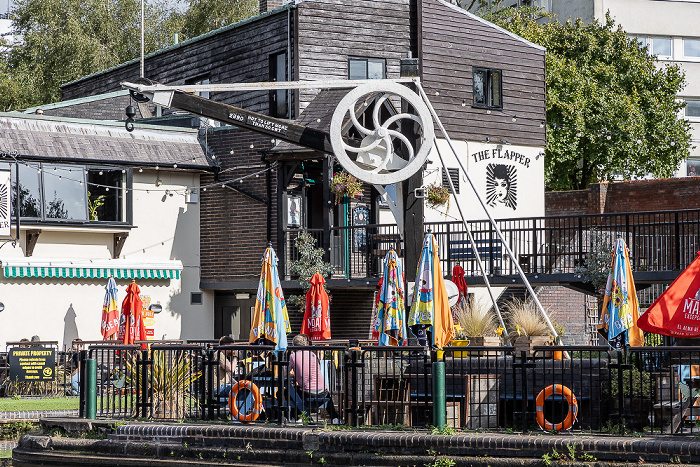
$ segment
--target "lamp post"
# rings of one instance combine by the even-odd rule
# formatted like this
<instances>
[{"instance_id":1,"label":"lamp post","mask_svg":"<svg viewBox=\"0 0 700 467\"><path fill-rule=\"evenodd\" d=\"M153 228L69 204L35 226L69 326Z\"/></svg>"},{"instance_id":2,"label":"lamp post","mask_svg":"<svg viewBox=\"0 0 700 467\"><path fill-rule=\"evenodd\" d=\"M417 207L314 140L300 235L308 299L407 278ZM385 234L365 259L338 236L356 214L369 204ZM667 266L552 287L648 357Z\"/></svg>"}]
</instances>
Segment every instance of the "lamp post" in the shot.
<instances>
[{"instance_id":1,"label":"lamp post","mask_svg":"<svg viewBox=\"0 0 700 467\"><path fill-rule=\"evenodd\" d=\"M144 78L145 75L144 70L144 64L145 42L145 29L144 25L145 21L145 17L144 0L141 0L141 48L140 71L140 78Z\"/></svg>"}]
</instances>

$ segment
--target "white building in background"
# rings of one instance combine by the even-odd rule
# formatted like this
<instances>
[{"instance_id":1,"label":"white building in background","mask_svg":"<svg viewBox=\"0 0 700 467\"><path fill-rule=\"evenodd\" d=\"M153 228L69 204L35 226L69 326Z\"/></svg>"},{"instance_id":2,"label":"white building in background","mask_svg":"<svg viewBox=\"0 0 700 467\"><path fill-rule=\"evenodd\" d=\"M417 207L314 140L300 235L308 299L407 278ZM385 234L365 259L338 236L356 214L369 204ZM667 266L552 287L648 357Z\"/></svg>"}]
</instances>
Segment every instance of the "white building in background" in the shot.
<instances>
[{"instance_id":1,"label":"white building in background","mask_svg":"<svg viewBox=\"0 0 700 467\"><path fill-rule=\"evenodd\" d=\"M15 165L13 180L15 184L19 173L21 219L18 237L13 218L12 235L19 240L15 247L9 241L0 248L0 344L38 335L43 340L59 341L59 347L68 346L72 339L99 340L102 302L108 277L114 276L119 290L119 305L124 298L126 286L134 279L140 287L145 304L161 305L162 311L149 320L150 334L157 339L210 338L213 325L213 295L199 291L200 273L200 207L198 201L199 175L210 166L195 130L143 126L131 134L126 131L122 122L95 121L13 113L0 114L0 164L6 169Z\"/></svg>"}]
</instances>

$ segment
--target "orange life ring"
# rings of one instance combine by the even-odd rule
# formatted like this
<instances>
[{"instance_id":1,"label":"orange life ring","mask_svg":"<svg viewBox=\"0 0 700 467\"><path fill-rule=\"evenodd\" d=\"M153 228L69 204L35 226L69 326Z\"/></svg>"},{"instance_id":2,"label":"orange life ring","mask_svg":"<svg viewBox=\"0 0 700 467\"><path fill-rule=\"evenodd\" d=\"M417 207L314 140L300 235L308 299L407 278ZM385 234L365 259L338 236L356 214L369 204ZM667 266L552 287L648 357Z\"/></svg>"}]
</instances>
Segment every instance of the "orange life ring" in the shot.
<instances>
[{"instance_id":1,"label":"orange life ring","mask_svg":"<svg viewBox=\"0 0 700 467\"><path fill-rule=\"evenodd\" d=\"M545 430L554 430L558 431L570 429L577 418L578 408L576 397L568 387L559 384L555 384L547 387L540 392L536 399L536 412L537 422L540 427ZM553 424L545 419L543 409L544 401L554 394L559 394L567 399L569 410L567 416L563 421L557 424Z\"/></svg>"},{"instance_id":2,"label":"orange life ring","mask_svg":"<svg viewBox=\"0 0 700 467\"><path fill-rule=\"evenodd\" d=\"M247 423L257 420L263 409L263 401L258 387L249 380L241 380L231 388L228 405L232 416L242 422ZM239 412L236 400L239 390L245 388L247 389L252 393L254 400L252 411L244 414Z\"/></svg>"}]
</instances>

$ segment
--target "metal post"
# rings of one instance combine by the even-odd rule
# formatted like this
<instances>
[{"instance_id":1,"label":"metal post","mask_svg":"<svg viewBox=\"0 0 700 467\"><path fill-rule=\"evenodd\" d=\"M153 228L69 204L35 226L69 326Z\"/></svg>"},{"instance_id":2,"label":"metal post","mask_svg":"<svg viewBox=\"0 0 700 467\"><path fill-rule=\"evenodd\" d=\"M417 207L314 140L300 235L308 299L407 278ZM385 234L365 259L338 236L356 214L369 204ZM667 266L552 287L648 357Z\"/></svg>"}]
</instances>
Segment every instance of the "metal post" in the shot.
<instances>
[{"instance_id":1,"label":"metal post","mask_svg":"<svg viewBox=\"0 0 700 467\"><path fill-rule=\"evenodd\" d=\"M85 367L85 387L86 391L85 406L85 417L89 419L95 419L97 409L96 405L97 397L97 364L95 359L87 359Z\"/></svg>"},{"instance_id":2,"label":"metal post","mask_svg":"<svg viewBox=\"0 0 700 467\"><path fill-rule=\"evenodd\" d=\"M140 361L141 367L140 372L141 374L139 379L140 385L138 392L140 400L140 409L141 407L140 415L143 419L148 417L148 397L150 385L148 379L148 350L142 350L140 354Z\"/></svg>"},{"instance_id":3,"label":"metal post","mask_svg":"<svg viewBox=\"0 0 700 467\"><path fill-rule=\"evenodd\" d=\"M85 414L86 396L87 393L85 384L86 380L86 361L88 357L88 350L80 350L79 369L79 418L85 418Z\"/></svg>"},{"instance_id":4,"label":"metal post","mask_svg":"<svg viewBox=\"0 0 700 467\"><path fill-rule=\"evenodd\" d=\"M675 247L674 251L675 255L675 261L674 270L681 270L682 266L680 254L681 249L680 246L680 234L679 217L679 213L675 211L674 216L674 225Z\"/></svg>"},{"instance_id":5,"label":"metal post","mask_svg":"<svg viewBox=\"0 0 700 467\"><path fill-rule=\"evenodd\" d=\"M446 424L446 407L445 384L445 363L443 357L444 351L437 351L437 360L433 362L432 366L433 384L433 425L441 430Z\"/></svg>"}]
</instances>

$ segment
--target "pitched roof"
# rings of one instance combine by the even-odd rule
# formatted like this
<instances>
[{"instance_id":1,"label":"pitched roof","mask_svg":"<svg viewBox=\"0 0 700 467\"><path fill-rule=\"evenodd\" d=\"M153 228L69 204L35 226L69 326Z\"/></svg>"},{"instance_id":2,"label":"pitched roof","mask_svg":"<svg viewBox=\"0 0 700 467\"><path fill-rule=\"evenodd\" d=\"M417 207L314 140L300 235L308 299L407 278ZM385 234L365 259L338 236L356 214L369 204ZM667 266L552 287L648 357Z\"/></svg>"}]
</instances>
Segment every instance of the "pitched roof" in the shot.
<instances>
[{"instance_id":1,"label":"pitched roof","mask_svg":"<svg viewBox=\"0 0 700 467\"><path fill-rule=\"evenodd\" d=\"M197 130L137 125L133 132L127 132L122 122L75 119L13 113L0 113L0 152L15 153L26 158L46 158L68 162L106 162L119 165L142 165L146 166L178 164L180 168L205 169L212 166L199 139Z\"/></svg>"}]
</instances>

